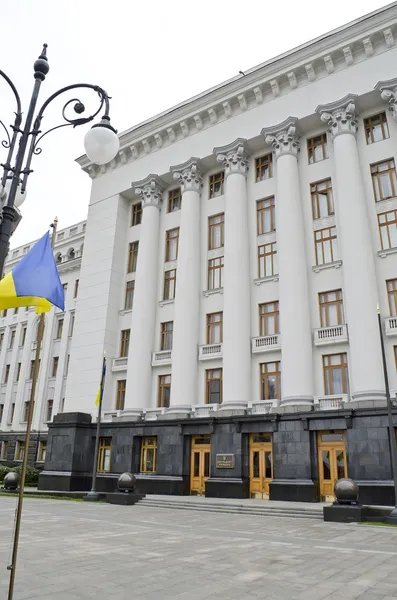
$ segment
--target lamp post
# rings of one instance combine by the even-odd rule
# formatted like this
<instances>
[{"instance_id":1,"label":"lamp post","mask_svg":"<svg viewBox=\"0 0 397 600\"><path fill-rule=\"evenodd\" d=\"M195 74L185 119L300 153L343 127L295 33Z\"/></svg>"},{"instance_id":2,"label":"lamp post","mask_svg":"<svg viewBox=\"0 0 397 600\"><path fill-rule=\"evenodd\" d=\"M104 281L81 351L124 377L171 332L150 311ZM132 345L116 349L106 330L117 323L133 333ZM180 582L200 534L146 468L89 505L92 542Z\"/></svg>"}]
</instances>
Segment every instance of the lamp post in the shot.
<instances>
[{"instance_id":1,"label":"lamp post","mask_svg":"<svg viewBox=\"0 0 397 600\"><path fill-rule=\"evenodd\" d=\"M53 130L68 126L76 127L92 121L104 107L104 113L100 122L95 124L86 134L84 144L86 153L92 162L100 165L110 162L117 154L119 147L117 132L110 124L109 109L109 97L105 90L98 86L86 83L69 85L51 95L36 113L36 108L41 85L49 71L47 56L47 44L44 44L42 52L34 64L34 87L24 122L20 97L14 84L6 74L0 70L0 76L7 82L15 97L16 103L15 119L9 131L1 119L0 124L5 131L7 138L0 143L8 152L5 162L1 164L3 171L0 181L0 200L2 205L0 231L0 274L3 274L4 264L8 252L10 237L21 219L19 208L25 199L27 180L32 171L31 166L33 155L38 155L42 151L38 144L43 137ZM63 106L62 115L65 122L42 133L41 126L44 113L48 105L57 97L76 88L91 89L99 95L99 107L92 115L84 116L86 106L77 98L72 98ZM83 116L76 118L69 118L65 112L72 103L75 114Z\"/></svg>"},{"instance_id":2,"label":"lamp post","mask_svg":"<svg viewBox=\"0 0 397 600\"><path fill-rule=\"evenodd\" d=\"M394 429L392 409L393 407L390 395L390 391L389 384L387 367L384 343L382 326L379 305L378 307L378 321L380 338L381 344L382 360L384 376L386 396L387 403L388 421L389 440L391 457L392 476L394 481L395 506L389 515L385 520L388 523L397 525L397 445L396 434Z\"/></svg>"}]
</instances>

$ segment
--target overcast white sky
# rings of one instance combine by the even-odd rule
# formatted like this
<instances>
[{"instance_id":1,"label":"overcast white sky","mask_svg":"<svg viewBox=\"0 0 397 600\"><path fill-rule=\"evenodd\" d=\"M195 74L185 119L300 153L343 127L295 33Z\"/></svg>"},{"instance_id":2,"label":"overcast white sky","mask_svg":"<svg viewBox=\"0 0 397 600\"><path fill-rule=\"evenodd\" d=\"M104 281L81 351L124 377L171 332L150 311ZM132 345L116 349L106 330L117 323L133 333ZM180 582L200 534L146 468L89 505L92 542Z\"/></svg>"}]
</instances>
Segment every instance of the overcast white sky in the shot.
<instances>
[{"instance_id":1,"label":"overcast white sky","mask_svg":"<svg viewBox=\"0 0 397 600\"><path fill-rule=\"evenodd\" d=\"M9 75L17 87L26 111L34 81L32 66L41 50L42 43L47 42L50 71L41 89L39 105L53 92L66 85L85 82L100 85L112 96L111 111L112 123L120 132L194 95L266 60L387 4L378 0L362 0L358 2L335 0L327 7L314 0L267 2L260 0L218 2L207 0L195 3L181 0L0 0L0 68ZM55 216L59 217L59 227L63 228L86 218L91 180L73 160L84 153L83 138L88 126L75 129L66 128L50 133L43 141L43 153L33 159L26 200L22 207L23 219L11 242L13 247L40 237ZM0 118L7 124L11 123L14 109L13 98L6 83L0 79ZM63 95L63 103L54 104L42 123L46 128L62 123L61 108L71 96ZM96 106L96 95L82 97L92 106ZM0 163L5 159L5 151L0 146Z\"/></svg>"}]
</instances>

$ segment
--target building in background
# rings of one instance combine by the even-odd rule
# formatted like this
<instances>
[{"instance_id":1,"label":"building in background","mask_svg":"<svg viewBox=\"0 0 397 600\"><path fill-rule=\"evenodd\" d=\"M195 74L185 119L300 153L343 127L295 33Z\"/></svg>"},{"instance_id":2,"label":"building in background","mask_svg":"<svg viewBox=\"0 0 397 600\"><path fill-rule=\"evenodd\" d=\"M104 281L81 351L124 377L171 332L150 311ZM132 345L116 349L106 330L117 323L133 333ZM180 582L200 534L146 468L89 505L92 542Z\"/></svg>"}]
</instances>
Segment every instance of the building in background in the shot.
<instances>
[{"instance_id":1,"label":"building in background","mask_svg":"<svg viewBox=\"0 0 397 600\"><path fill-rule=\"evenodd\" d=\"M93 178L68 377L64 394L60 391L66 364L60 365L54 399L65 398L64 410L49 427L48 454L39 485L47 489L87 489L93 456L95 399L100 377L102 354L106 351L108 362L98 468L100 488L112 491L119 472L135 471L143 491L312 501L332 495L335 480L348 475L359 482L362 502L392 504L393 495L377 310L379 302L385 331L387 359L392 389L397 391L397 180L396 169L397 127L397 4L390 5L254 68L121 134L121 151L110 164L98 168L83 157L77 162ZM50 370L55 343L46 347ZM50 381L42 374L42 390ZM43 395L42 416L48 399ZM54 335L47 330L46 344Z\"/></svg>"}]
</instances>

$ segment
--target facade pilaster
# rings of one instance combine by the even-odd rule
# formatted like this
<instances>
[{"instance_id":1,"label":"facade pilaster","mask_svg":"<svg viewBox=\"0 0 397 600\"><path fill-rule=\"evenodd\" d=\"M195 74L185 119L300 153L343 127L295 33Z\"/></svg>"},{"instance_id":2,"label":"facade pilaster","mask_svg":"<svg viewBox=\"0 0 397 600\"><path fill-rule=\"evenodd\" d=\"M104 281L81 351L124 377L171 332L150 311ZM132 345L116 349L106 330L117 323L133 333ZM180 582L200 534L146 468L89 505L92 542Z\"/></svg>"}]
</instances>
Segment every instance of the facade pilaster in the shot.
<instances>
[{"instance_id":1,"label":"facade pilaster","mask_svg":"<svg viewBox=\"0 0 397 600\"><path fill-rule=\"evenodd\" d=\"M374 260L370 240L370 231L365 203L365 197L356 139L357 129L357 120L355 104L356 96L351 94L338 101L317 107L316 111L328 126L328 130L333 142L336 179L335 210L337 225L337 233L343 264L343 298L349 338L349 371L351 400L382 400L385 396L382 370L380 342L377 317L377 306L378 298Z\"/></svg>"},{"instance_id":2,"label":"facade pilaster","mask_svg":"<svg viewBox=\"0 0 397 600\"><path fill-rule=\"evenodd\" d=\"M158 242L159 236L160 214L164 184L158 176L150 175L143 180L133 183L134 192L141 199L143 211L140 236L131 324L131 338L128 362L125 403L124 410L150 408L152 373L151 358L154 342L156 311L158 300L157 286L158 278Z\"/></svg>"},{"instance_id":3,"label":"facade pilaster","mask_svg":"<svg viewBox=\"0 0 397 600\"><path fill-rule=\"evenodd\" d=\"M263 129L261 134L265 136L266 143L271 145L277 162L275 207L276 220L277 249L279 272L279 301L281 346L281 406L311 406L313 402L312 339L309 302L309 292L305 251L304 227L298 167L298 156L300 145L296 127L296 118L290 117L285 121L273 127Z\"/></svg>"},{"instance_id":4,"label":"facade pilaster","mask_svg":"<svg viewBox=\"0 0 397 600\"><path fill-rule=\"evenodd\" d=\"M225 168L225 227L223 284L224 292L223 327L223 409L243 409L251 398L251 358L250 335L250 275L246 178L248 167L246 140L239 138L227 146L213 148L218 160Z\"/></svg>"},{"instance_id":5,"label":"facade pilaster","mask_svg":"<svg viewBox=\"0 0 397 600\"><path fill-rule=\"evenodd\" d=\"M177 268L172 357L171 411L175 411L176 407L187 408L197 403L198 377L198 361L200 290L200 196L202 185L202 177L199 159L193 158L180 165L171 167L172 175L181 185L182 198Z\"/></svg>"}]
</instances>

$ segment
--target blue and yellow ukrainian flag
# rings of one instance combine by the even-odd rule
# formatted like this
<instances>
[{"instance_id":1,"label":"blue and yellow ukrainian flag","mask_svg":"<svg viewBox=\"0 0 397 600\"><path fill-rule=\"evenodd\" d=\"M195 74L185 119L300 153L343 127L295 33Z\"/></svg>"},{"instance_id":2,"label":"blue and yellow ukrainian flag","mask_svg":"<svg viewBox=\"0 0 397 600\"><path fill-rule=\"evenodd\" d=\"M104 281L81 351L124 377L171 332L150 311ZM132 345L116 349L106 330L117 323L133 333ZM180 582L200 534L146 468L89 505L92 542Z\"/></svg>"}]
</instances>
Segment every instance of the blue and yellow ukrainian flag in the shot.
<instances>
[{"instance_id":1,"label":"blue and yellow ukrainian flag","mask_svg":"<svg viewBox=\"0 0 397 600\"><path fill-rule=\"evenodd\" d=\"M36 306L36 313L48 312L53 304L64 311L64 290L61 283L53 254L49 232L47 232L20 261L13 270L0 281L0 309L14 308L28 306Z\"/></svg>"},{"instance_id":2,"label":"blue and yellow ukrainian flag","mask_svg":"<svg viewBox=\"0 0 397 600\"><path fill-rule=\"evenodd\" d=\"M101 402L103 397L104 386L106 373L106 357L104 354L103 360L103 364L101 380L100 386L96 397L96 401L95 403L98 407Z\"/></svg>"}]
</instances>

